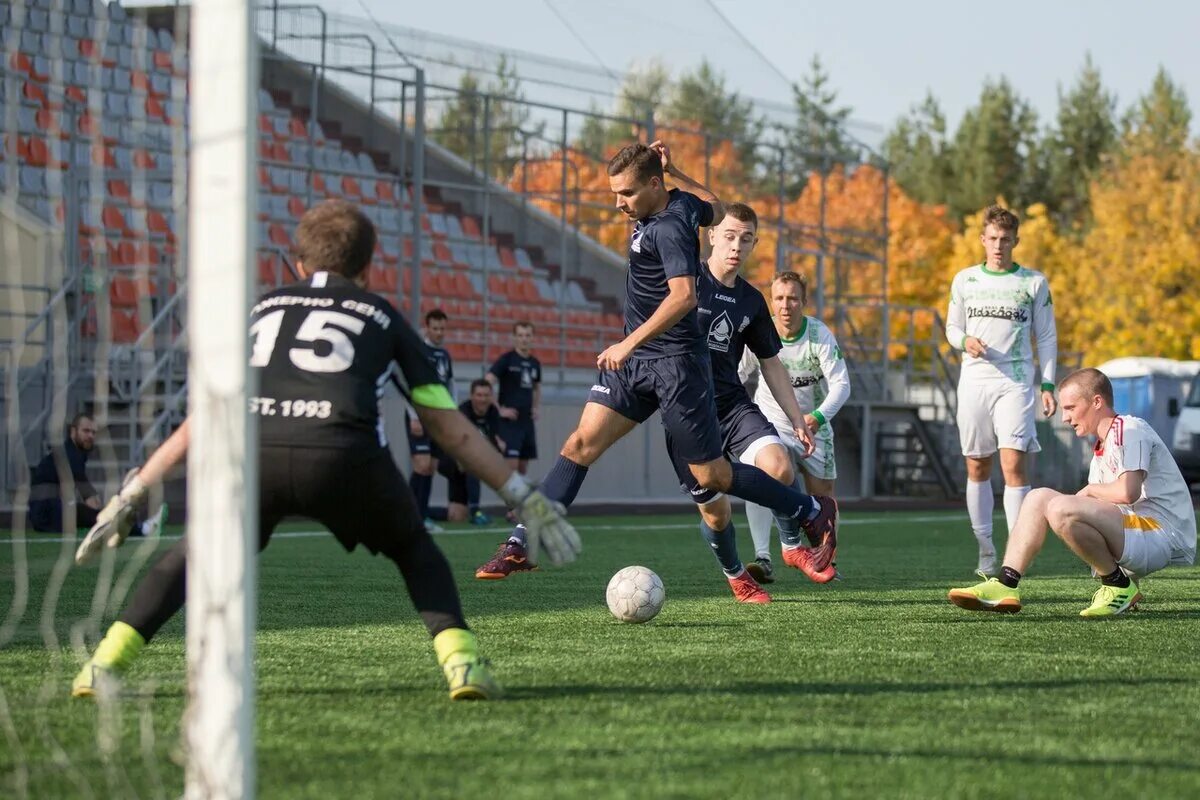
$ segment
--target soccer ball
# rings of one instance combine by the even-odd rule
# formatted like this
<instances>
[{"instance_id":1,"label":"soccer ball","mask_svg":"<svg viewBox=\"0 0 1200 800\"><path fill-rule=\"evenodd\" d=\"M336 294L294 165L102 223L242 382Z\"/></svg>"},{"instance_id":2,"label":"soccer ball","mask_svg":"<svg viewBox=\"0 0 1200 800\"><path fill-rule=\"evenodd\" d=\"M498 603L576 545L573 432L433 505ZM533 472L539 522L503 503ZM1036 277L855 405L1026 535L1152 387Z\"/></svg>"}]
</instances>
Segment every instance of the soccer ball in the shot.
<instances>
[{"instance_id":1,"label":"soccer ball","mask_svg":"<svg viewBox=\"0 0 1200 800\"><path fill-rule=\"evenodd\" d=\"M607 604L610 611L618 620L630 623L644 623L655 617L661 609L665 601L665 588L659 576L651 570L642 566L628 566L615 573L607 585L606 596Z\"/></svg>"}]
</instances>

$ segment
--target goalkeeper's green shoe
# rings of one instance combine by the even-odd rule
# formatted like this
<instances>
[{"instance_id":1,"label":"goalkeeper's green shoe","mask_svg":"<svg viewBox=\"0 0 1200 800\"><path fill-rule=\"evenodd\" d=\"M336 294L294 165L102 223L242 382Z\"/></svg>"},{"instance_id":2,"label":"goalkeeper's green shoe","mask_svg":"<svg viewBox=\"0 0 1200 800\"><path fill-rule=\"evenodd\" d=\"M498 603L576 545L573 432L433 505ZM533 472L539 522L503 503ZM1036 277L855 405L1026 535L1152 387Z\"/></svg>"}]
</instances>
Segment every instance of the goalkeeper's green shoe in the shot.
<instances>
[{"instance_id":1,"label":"goalkeeper's green shoe","mask_svg":"<svg viewBox=\"0 0 1200 800\"><path fill-rule=\"evenodd\" d=\"M111 626L93 655L83 666L72 683L72 696L77 698L104 697L115 697L120 687L119 674L129 666L145 645L145 640L134 628L123 622L117 621Z\"/></svg>"},{"instance_id":2,"label":"goalkeeper's green shoe","mask_svg":"<svg viewBox=\"0 0 1200 800\"><path fill-rule=\"evenodd\" d=\"M1128 587L1119 587L1102 584L1093 596L1091 605L1080 611L1080 616L1090 618L1112 617L1134 609L1142 597L1137 583L1131 580Z\"/></svg>"},{"instance_id":3,"label":"goalkeeper's green shoe","mask_svg":"<svg viewBox=\"0 0 1200 800\"><path fill-rule=\"evenodd\" d=\"M111 699L119 695L121 683L119 678L114 670L96 665L93 659L89 659L73 680L71 694L75 698L96 698Z\"/></svg>"},{"instance_id":4,"label":"goalkeeper's green shoe","mask_svg":"<svg viewBox=\"0 0 1200 800\"><path fill-rule=\"evenodd\" d=\"M495 699L501 696L502 690L491 672L489 662L479 654L474 634L464 629L453 628L442 631L434 639L434 648L448 684L451 700L482 700Z\"/></svg>"},{"instance_id":5,"label":"goalkeeper's green shoe","mask_svg":"<svg viewBox=\"0 0 1200 800\"><path fill-rule=\"evenodd\" d=\"M993 577L983 582L970 587L951 589L947 596L950 602L957 606L968 610L989 611L1001 613L1018 613L1022 607L1018 589L1006 586Z\"/></svg>"}]
</instances>

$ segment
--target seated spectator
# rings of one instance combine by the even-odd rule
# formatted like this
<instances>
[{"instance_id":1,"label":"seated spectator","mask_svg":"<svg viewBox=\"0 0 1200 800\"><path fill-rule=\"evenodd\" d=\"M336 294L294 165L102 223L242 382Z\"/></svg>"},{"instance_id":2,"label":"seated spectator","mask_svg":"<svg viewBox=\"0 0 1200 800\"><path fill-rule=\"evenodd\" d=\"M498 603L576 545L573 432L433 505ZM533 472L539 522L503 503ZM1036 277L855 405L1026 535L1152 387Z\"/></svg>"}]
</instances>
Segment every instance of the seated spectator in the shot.
<instances>
[{"instance_id":1,"label":"seated spectator","mask_svg":"<svg viewBox=\"0 0 1200 800\"><path fill-rule=\"evenodd\" d=\"M103 505L100 495L87 477L86 464L95 446L96 426L94 419L87 414L79 413L71 421L62 451L74 485L74 494L68 502L74 509L76 528L87 529L95 524L99 512ZM64 493L60 484L60 474L54 451L46 454L34 469L29 504L29 526L39 532L64 533ZM165 503L153 517L134 526L131 535L153 535L166 517L167 509Z\"/></svg>"}]
</instances>

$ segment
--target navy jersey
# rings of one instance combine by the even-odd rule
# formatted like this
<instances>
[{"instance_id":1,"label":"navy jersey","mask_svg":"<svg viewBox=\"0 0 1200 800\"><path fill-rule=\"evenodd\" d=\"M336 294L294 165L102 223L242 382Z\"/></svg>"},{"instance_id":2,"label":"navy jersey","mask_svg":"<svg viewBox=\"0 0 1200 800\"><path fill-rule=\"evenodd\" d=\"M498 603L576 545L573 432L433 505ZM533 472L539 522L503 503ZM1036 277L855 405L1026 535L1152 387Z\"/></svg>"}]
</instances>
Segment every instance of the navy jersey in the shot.
<instances>
[{"instance_id":1,"label":"navy jersey","mask_svg":"<svg viewBox=\"0 0 1200 800\"><path fill-rule=\"evenodd\" d=\"M250 332L254 341L249 365L259 370L259 394L250 399L250 411L260 416L261 443L297 447L378 447L386 445L379 405L395 366L399 367L401 383L415 404L429 408L452 409L456 408L432 364L427 346L387 300L334 273L316 272L307 280L280 288L265 295L252 309Z\"/></svg>"},{"instance_id":2,"label":"navy jersey","mask_svg":"<svg viewBox=\"0 0 1200 800\"><path fill-rule=\"evenodd\" d=\"M666 209L657 214L637 221L630 240L625 303L625 336L640 327L657 309L669 294L668 279L683 276L697 277L700 263L699 227L712 224L712 206L694 195L677 189L671 189ZM631 356L635 358L652 358L689 353L702 353L704 348L697 311L693 308L674 326L640 347Z\"/></svg>"},{"instance_id":3,"label":"navy jersey","mask_svg":"<svg viewBox=\"0 0 1200 800\"><path fill-rule=\"evenodd\" d=\"M450 393L451 397L455 395L453 383L453 370L452 357L447 349L433 344L426 338L423 340L428 350L430 363L440 380ZM405 409L406 420L411 419L412 415L410 411Z\"/></svg>"},{"instance_id":4,"label":"navy jersey","mask_svg":"<svg viewBox=\"0 0 1200 800\"><path fill-rule=\"evenodd\" d=\"M513 349L500 356L488 371L497 377L499 384L498 401L499 405L518 409L521 418L529 417L533 402L533 387L541 382L542 376L540 361L532 355L522 356Z\"/></svg>"},{"instance_id":5,"label":"navy jersey","mask_svg":"<svg viewBox=\"0 0 1200 800\"><path fill-rule=\"evenodd\" d=\"M698 312L702 328L706 331L707 344L711 359L717 408L721 413L736 402L750 399L737 373L746 346L761 360L775 356L780 352L782 345L764 298L758 290L739 276L732 287L727 287L714 277L707 264L702 264L698 284Z\"/></svg>"},{"instance_id":6,"label":"navy jersey","mask_svg":"<svg viewBox=\"0 0 1200 800\"><path fill-rule=\"evenodd\" d=\"M489 405L482 415L476 413L469 399L459 405L459 409L472 423L489 442L495 445L501 419L499 412L495 405Z\"/></svg>"},{"instance_id":7,"label":"navy jersey","mask_svg":"<svg viewBox=\"0 0 1200 800\"><path fill-rule=\"evenodd\" d=\"M430 362L442 383L453 393L453 380L454 376L452 358L448 350L443 347L432 344L429 340L425 339L425 343L429 352Z\"/></svg>"}]
</instances>

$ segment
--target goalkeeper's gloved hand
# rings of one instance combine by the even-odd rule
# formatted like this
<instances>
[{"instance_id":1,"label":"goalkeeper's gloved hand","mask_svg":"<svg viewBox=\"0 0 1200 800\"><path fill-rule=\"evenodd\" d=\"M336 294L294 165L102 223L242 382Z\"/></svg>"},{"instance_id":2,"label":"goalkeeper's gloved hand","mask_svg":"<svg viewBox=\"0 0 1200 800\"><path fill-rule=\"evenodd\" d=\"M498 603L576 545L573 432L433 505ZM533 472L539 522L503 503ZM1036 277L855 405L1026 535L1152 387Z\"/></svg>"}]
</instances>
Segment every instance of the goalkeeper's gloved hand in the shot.
<instances>
[{"instance_id":1,"label":"goalkeeper's gloved hand","mask_svg":"<svg viewBox=\"0 0 1200 800\"><path fill-rule=\"evenodd\" d=\"M566 511L562 504L550 500L515 471L498 493L503 500L510 506L527 531L527 557L531 563L538 563L538 549L543 547L551 564L558 565L575 560L582 547L578 533L565 518Z\"/></svg>"},{"instance_id":2,"label":"goalkeeper's gloved hand","mask_svg":"<svg viewBox=\"0 0 1200 800\"><path fill-rule=\"evenodd\" d=\"M97 520L78 547L75 556L75 564L82 565L93 559L106 546L110 548L118 547L127 537L134 523L137 508L146 497L147 487L136 474L132 474L122 488L97 515Z\"/></svg>"}]
</instances>

